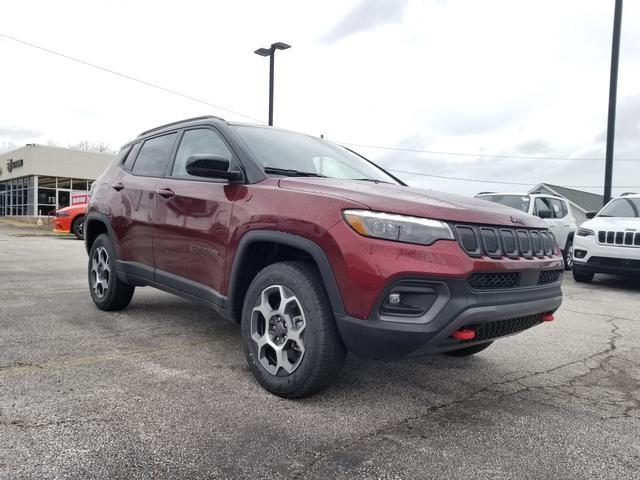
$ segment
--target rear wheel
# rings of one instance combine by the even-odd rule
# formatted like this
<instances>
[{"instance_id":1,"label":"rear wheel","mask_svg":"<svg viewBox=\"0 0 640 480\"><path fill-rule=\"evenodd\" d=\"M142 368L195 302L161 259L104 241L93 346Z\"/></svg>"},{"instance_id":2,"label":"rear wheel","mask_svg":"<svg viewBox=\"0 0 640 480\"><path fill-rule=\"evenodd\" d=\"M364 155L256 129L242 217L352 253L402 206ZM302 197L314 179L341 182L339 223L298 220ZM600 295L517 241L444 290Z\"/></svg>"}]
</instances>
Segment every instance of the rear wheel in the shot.
<instances>
[{"instance_id":1,"label":"rear wheel","mask_svg":"<svg viewBox=\"0 0 640 480\"><path fill-rule=\"evenodd\" d=\"M84 240L84 215L83 215L76 217L73 222L71 228L71 233L73 233L76 237L76 238L80 240Z\"/></svg>"},{"instance_id":2,"label":"rear wheel","mask_svg":"<svg viewBox=\"0 0 640 480\"><path fill-rule=\"evenodd\" d=\"M116 273L116 259L115 250L109 237L105 234L101 234L96 239L92 245L89 256L88 271L88 276L90 292L94 302L99 309L107 311L122 310L128 306L134 293L135 287L125 283L119 279Z\"/></svg>"},{"instance_id":3,"label":"rear wheel","mask_svg":"<svg viewBox=\"0 0 640 480\"><path fill-rule=\"evenodd\" d=\"M585 283L589 283L593 280L594 276L594 272L584 272L574 268L573 271L573 275L574 279L576 282Z\"/></svg>"},{"instance_id":4,"label":"rear wheel","mask_svg":"<svg viewBox=\"0 0 640 480\"><path fill-rule=\"evenodd\" d=\"M468 347L450 351L444 353L448 354L447 355L459 357L463 357L472 355L480 352L484 350L490 346L494 342L492 341L489 342L475 345Z\"/></svg>"},{"instance_id":5,"label":"rear wheel","mask_svg":"<svg viewBox=\"0 0 640 480\"><path fill-rule=\"evenodd\" d=\"M315 268L305 262L280 262L266 267L256 275L245 296L242 313L242 339L245 355L253 375L265 389L277 395L288 398L298 398L308 396L325 389L337 376L344 363L346 352L339 335L329 301L322 282Z\"/></svg>"}]
</instances>

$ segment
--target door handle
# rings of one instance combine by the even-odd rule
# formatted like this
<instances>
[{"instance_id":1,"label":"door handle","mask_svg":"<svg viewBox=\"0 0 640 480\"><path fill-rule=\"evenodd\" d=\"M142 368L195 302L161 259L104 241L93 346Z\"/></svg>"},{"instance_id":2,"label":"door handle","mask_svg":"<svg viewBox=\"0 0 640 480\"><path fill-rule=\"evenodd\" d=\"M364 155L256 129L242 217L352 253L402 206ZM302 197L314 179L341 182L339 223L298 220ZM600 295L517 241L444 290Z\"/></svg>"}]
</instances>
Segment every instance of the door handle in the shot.
<instances>
[{"instance_id":1,"label":"door handle","mask_svg":"<svg viewBox=\"0 0 640 480\"><path fill-rule=\"evenodd\" d=\"M112 188L115 190L119 192L125 188L124 184L123 184L119 182L114 184L113 183Z\"/></svg>"},{"instance_id":2,"label":"door handle","mask_svg":"<svg viewBox=\"0 0 640 480\"><path fill-rule=\"evenodd\" d=\"M162 197L166 199L168 199L174 196L175 192L172 190L168 188L164 188L156 191L157 194Z\"/></svg>"}]
</instances>

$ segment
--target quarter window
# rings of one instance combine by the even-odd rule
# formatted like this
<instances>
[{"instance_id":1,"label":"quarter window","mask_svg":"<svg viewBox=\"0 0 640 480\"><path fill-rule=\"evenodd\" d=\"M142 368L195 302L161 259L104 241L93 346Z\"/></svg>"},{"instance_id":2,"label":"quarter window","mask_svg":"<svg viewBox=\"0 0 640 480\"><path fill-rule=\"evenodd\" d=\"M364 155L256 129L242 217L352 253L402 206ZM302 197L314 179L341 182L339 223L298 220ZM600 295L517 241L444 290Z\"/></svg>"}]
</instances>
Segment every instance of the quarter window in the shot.
<instances>
[{"instance_id":1,"label":"quarter window","mask_svg":"<svg viewBox=\"0 0 640 480\"><path fill-rule=\"evenodd\" d=\"M142 146L133 166L133 173L137 175L152 176L159 177L164 176L170 159L172 150L176 136L176 132L147 140Z\"/></svg>"},{"instance_id":2,"label":"quarter window","mask_svg":"<svg viewBox=\"0 0 640 480\"><path fill-rule=\"evenodd\" d=\"M142 144L141 143L137 143L130 149L124 161L123 165L127 170L131 170L137 156L140 150L140 148Z\"/></svg>"},{"instance_id":3,"label":"quarter window","mask_svg":"<svg viewBox=\"0 0 640 480\"><path fill-rule=\"evenodd\" d=\"M232 156L231 152L224 141L218 133L209 129L194 129L185 132L181 141L172 170L171 175L175 177L193 177L186 172L186 165L190 156L198 154L210 154L219 155L231 160Z\"/></svg>"}]
</instances>

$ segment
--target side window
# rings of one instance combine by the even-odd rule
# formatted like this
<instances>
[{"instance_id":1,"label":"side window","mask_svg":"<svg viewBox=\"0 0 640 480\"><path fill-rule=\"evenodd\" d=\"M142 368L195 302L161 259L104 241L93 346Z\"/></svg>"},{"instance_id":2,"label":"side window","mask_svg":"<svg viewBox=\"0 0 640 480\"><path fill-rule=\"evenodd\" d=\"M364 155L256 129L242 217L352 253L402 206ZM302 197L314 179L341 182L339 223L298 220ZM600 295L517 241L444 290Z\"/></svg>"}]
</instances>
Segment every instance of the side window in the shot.
<instances>
[{"instance_id":1,"label":"side window","mask_svg":"<svg viewBox=\"0 0 640 480\"><path fill-rule=\"evenodd\" d=\"M123 165L127 170L131 170L134 162L137 156L141 146L141 142L140 142L136 144L129 150L129 152L124 161Z\"/></svg>"},{"instance_id":2,"label":"side window","mask_svg":"<svg viewBox=\"0 0 640 480\"><path fill-rule=\"evenodd\" d=\"M164 175L171 156L172 150L176 137L176 132L147 140L142 146L133 166L133 173L138 175L153 176L160 177Z\"/></svg>"},{"instance_id":3,"label":"side window","mask_svg":"<svg viewBox=\"0 0 640 480\"><path fill-rule=\"evenodd\" d=\"M233 155L226 144L218 133L209 129L195 129L185 131L179 146L176 156L171 175L175 177L186 177L195 178L187 173L186 168L187 161L191 155L200 154L213 154L222 156L231 160Z\"/></svg>"},{"instance_id":4,"label":"side window","mask_svg":"<svg viewBox=\"0 0 640 480\"><path fill-rule=\"evenodd\" d=\"M542 218L541 212L545 211L549 212L547 216L543 218L555 218L554 211L550 203L550 199L542 197L536 197L535 202L535 209L534 214Z\"/></svg>"},{"instance_id":5,"label":"side window","mask_svg":"<svg viewBox=\"0 0 640 480\"><path fill-rule=\"evenodd\" d=\"M553 213L555 218L564 218L567 214L567 208L565 202L561 200L557 199L549 199L551 204Z\"/></svg>"}]
</instances>

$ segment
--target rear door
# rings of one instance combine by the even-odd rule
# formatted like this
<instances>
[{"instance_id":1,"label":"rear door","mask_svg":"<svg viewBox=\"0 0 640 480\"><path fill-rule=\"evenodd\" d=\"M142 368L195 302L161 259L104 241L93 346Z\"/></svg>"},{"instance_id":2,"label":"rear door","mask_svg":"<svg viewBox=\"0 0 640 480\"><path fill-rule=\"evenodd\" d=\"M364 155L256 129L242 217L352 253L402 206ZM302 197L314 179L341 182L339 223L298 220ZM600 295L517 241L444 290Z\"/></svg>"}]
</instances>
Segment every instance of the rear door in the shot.
<instances>
[{"instance_id":1,"label":"rear door","mask_svg":"<svg viewBox=\"0 0 640 480\"><path fill-rule=\"evenodd\" d=\"M219 304L224 282L230 220L233 202L241 192L247 190L242 184L229 184L228 180L212 179L192 176L186 172L186 164L189 157L195 154L215 154L231 159L230 169L235 169L236 160L228 143L215 128L202 126L184 131L179 142L174 161L166 177L160 180L156 188L158 192L154 217L154 257L157 281L176 289L204 298Z\"/></svg>"},{"instance_id":2,"label":"rear door","mask_svg":"<svg viewBox=\"0 0 640 480\"><path fill-rule=\"evenodd\" d=\"M121 267L129 273L141 276L148 279L153 279L153 210L155 205L157 183L165 173L172 155L177 133L173 132L148 139L134 146L125 160L122 173L112 184L112 188L119 193L119 201L115 203L113 210L113 227L119 240Z\"/></svg>"}]
</instances>

